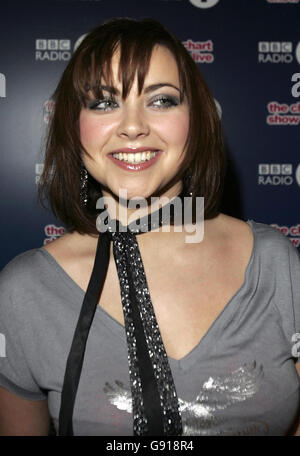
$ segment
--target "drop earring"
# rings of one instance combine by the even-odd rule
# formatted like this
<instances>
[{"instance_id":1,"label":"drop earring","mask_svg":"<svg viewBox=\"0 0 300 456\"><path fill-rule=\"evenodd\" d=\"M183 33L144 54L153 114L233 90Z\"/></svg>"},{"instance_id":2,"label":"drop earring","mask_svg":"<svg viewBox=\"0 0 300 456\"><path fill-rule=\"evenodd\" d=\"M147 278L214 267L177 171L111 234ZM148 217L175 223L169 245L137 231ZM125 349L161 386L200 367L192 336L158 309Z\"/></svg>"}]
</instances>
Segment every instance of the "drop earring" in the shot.
<instances>
[{"instance_id":1,"label":"drop earring","mask_svg":"<svg viewBox=\"0 0 300 456\"><path fill-rule=\"evenodd\" d=\"M80 199L82 207L87 205L88 197L88 173L85 167L82 165L80 173Z\"/></svg>"}]
</instances>

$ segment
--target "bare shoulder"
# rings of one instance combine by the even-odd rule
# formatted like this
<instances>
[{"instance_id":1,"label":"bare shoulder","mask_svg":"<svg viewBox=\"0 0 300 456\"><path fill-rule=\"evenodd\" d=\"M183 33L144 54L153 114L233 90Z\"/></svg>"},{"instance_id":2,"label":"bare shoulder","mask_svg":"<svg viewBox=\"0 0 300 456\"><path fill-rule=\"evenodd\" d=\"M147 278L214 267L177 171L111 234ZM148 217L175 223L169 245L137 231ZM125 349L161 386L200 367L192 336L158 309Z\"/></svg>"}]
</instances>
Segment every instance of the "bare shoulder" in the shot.
<instances>
[{"instance_id":1,"label":"bare shoulder","mask_svg":"<svg viewBox=\"0 0 300 456\"><path fill-rule=\"evenodd\" d=\"M44 247L56 261L80 288L84 291L87 289L88 284L93 267L98 237L87 235L82 235L76 232L63 234L63 236L45 246Z\"/></svg>"},{"instance_id":2,"label":"bare shoulder","mask_svg":"<svg viewBox=\"0 0 300 456\"><path fill-rule=\"evenodd\" d=\"M221 213L217 218L212 220L216 220L216 229L219 229L225 235L230 237L230 235L236 237L237 235L237 240L241 239L245 240L247 239L251 241L253 240L253 236L252 231L248 223L244 221L234 217Z\"/></svg>"},{"instance_id":3,"label":"bare shoulder","mask_svg":"<svg viewBox=\"0 0 300 456\"><path fill-rule=\"evenodd\" d=\"M70 262L73 262L80 259L81 260L88 257L93 256L95 253L97 238L92 236L86 235L82 235L77 232L73 232L71 233L66 233L62 236L55 240L45 245L44 248L54 257L56 261L63 265Z\"/></svg>"},{"instance_id":4,"label":"bare shoulder","mask_svg":"<svg viewBox=\"0 0 300 456\"><path fill-rule=\"evenodd\" d=\"M47 250L55 259L63 257L67 255L67 252L71 251L69 249L74 250L75 246L76 234L78 233L65 233L65 234L43 246L45 250Z\"/></svg>"},{"instance_id":5,"label":"bare shoulder","mask_svg":"<svg viewBox=\"0 0 300 456\"><path fill-rule=\"evenodd\" d=\"M219 216L207 223L215 244L219 246L223 251L237 257L246 263L249 261L253 249L254 239L252 230L248 223L242 220L221 213Z\"/></svg>"}]
</instances>

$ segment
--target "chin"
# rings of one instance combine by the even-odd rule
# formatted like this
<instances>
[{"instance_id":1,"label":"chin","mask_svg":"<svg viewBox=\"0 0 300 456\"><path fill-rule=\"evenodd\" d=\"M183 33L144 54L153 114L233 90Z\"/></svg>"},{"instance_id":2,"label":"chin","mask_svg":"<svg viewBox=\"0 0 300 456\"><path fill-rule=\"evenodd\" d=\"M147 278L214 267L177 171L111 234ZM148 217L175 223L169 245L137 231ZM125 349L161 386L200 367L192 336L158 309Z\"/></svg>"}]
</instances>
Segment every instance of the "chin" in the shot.
<instances>
[{"instance_id":1,"label":"chin","mask_svg":"<svg viewBox=\"0 0 300 456\"><path fill-rule=\"evenodd\" d=\"M113 193L117 196L117 198L129 200L134 200L145 199L149 198L153 194L155 190L151 191L149 188L145 188L140 186L135 186L134 188L127 186L128 187L124 186L123 187L119 187L115 189L114 189Z\"/></svg>"},{"instance_id":2,"label":"chin","mask_svg":"<svg viewBox=\"0 0 300 456\"><path fill-rule=\"evenodd\" d=\"M141 200L147 200L150 196L151 198L151 193L147 192L135 191L127 191L127 201L131 200L137 203ZM122 199L122 196L121 197Z\"/></svg>"}]
</instances>

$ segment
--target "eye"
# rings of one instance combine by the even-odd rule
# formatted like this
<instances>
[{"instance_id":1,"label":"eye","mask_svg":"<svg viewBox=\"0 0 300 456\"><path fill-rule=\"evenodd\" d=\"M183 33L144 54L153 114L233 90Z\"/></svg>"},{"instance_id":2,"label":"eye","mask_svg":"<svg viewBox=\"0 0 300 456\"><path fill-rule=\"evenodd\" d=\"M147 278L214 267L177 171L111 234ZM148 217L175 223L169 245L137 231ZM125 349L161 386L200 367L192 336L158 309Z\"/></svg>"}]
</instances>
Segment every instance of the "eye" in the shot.
<instances>
[{"instance_id":1,"label":"eye","mask_svg":"<svg viewBox=\"0 0 300 456\"><path fill-rule=\"evenodd\" d=\"M162 108L171 108L171 107L179 105L179 101L176 97L163 95L160 95L153 99L150 104L153 106L161 109Z\"/></svg>"},{"instance_id":2,"label":"eye","mask_svg":"<svg viewBox=\"0 0 300 456\"><path fill-rule=\"evenodd\" d=\"M117 102L112 98L105 98L101 100L99 100L90 104L89 109L95 110L106 111L110 111L113 109L117 108L118 106Z\"/></svg>"}]
</instances>

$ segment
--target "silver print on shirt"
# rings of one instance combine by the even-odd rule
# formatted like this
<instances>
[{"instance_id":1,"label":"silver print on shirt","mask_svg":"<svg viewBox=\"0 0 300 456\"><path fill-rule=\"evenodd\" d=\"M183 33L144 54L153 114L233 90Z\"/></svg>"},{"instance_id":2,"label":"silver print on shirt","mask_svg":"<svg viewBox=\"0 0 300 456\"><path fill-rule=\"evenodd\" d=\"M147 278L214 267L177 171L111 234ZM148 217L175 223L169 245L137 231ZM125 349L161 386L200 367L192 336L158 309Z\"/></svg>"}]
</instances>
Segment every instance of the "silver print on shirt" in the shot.
<instances>
[{"instance_id":1,"label":"silver print on shirt","mask_svg":"<svg viewBox=\"0 0 300 456\"><path fill-rule=\"evenodd\" d=\"M203 384L198 395L194 401L186 401L178 397L180 411L182 416L183 434L187 436L208 435L221 435L243 433L243 429L231 426L226 419L216 414L217 410L224 410L239 402L245 401L255 395L259 389L264 375L262 365L256 366L256 360L240 367L226 375L219 376L214 378L210 377ZM110 403L120 409L132 414L132 402L130 390L126 388L122 382L116 380L114 385L107 382L105 385L104 390ZM266 423L249 423L245 425L249 429L252 427L254 433L262 431L267 432L267 427Z\"/></svg>"}]
</instances>

